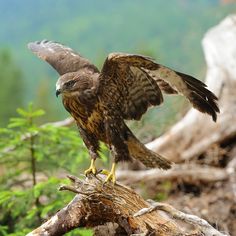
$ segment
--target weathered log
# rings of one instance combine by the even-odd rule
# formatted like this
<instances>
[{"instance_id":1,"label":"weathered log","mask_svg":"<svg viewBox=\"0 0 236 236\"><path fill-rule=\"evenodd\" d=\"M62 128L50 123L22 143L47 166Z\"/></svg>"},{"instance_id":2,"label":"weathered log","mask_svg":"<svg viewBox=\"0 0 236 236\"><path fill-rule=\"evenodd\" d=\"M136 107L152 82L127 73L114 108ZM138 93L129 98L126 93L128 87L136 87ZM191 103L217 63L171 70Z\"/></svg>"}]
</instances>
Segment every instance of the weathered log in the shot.
<instances>
[{"instance_id":1,"label":"weathered log","mask_svg":"<svg viewBox=\"0 0 236 236\"><path fill-rule=\"evenodd\" d=\"M32 232L28 234L28 236L39 235L62 235L78 227L87 227L92 228L96 227L96 235L105 235L100 233L99 226L102 231L109 232L109 236L116 235L130 235L134 234L139 235L155 235L162 236L197 235L201 236L205 235L202 230L195 231L187 230L180 224L171 217L158 211L147 212L142 215L136 213L143 209L147 209L151 205L147 202L131 189L120 184L104 184L101 178L91 176L83 180L77 178L72 176L68 176L73 182L74 186L62 186L59 190L68 190L76 193L77 194L71 202L65 207L59 211L50 219Z\"/></svg>"},{"instance_id":2,"label":"weathered log","mask_svg":"<svg viewBox=\"0 0 236 236\"><path fill-rule=\"evenodd\" d=\"M236 88L236 60L235 56L236 52L236 15L230 15L218 25L207 32L202 42L207 65L207 70L206 83L211 91L215 93L219 99L219 103L221 112L216 123L212 122L210 118L205 115L200 113L196 110L192 109L176 124L167 132L163 135L147 145L151 149L175 162L183 162L203 153L207 149L214 143L220 143L223 141L236 136L236 124L236 98L235 94Z\"/></svg>"}]
</instances>

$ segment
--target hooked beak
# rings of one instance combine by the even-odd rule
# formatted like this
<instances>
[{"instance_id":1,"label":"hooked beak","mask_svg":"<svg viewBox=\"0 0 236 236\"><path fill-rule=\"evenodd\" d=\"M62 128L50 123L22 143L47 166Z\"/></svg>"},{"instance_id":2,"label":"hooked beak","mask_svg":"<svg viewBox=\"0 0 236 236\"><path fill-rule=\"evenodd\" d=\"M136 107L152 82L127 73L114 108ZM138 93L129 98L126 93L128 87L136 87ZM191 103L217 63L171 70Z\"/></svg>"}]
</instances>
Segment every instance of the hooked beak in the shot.
<instances>
[{"instance_id":1,"label":"hooked beak","mask_svg":"<svg viewBox=\"0 0 236 236\"><path fill-rule=\"evenodd\" d=\"M56 97L59 97L57 96L61 94L61 90L59 89L57 90L56 91Z\"/></svg>"}]
</instances>

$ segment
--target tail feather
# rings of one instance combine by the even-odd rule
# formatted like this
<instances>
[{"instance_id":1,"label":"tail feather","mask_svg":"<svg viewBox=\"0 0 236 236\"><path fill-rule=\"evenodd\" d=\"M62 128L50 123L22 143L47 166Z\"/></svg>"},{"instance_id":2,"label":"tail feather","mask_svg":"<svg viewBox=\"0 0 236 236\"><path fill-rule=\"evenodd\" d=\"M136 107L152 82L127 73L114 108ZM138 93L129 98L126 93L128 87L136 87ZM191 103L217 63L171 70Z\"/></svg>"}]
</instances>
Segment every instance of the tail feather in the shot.
<instances>
[{"instance_id":1,"label":"tail feather","mask_svg":"<svg viewBox=\"0 0 236 236\"><path fill-rule=\"evenodd\" d=\"M171 168L171 162L158 154L152 151L145 147L145 145L143 144L137 139L133 136L130 136L127 141L128 149L131 157L138 160L143 163L146 167L152 168L156 168L157 167L163 169L167 169Z\"/></svg>"}]
</instances>

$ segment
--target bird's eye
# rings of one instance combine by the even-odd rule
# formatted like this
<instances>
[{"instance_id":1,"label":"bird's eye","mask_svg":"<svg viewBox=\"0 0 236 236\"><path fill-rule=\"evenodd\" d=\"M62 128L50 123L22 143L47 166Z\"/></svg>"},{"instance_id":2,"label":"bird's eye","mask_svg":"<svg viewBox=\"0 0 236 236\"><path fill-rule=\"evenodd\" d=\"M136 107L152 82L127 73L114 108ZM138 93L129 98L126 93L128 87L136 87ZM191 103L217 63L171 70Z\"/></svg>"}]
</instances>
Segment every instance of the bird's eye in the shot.
<instances>
[{"instance_id":1,"label":"bird's eye","mask_svg":"<svg viewBox=\"0 0 236 236\"><path fill-rule=\"evenodd\" d=\"M70 80L72 81L69 81L65 83L66 87L72 87L75 83L77 81L74 80Z\"/></svg>"}]
</instances>

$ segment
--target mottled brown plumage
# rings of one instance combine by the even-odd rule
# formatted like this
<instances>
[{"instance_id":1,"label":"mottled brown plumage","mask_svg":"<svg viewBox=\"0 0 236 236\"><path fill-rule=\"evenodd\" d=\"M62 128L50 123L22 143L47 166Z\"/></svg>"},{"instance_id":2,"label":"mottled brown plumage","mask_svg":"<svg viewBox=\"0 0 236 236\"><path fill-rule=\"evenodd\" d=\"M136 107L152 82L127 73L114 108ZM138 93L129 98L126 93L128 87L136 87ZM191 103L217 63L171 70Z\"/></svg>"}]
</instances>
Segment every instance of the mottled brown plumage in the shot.
<instances>
[{"instance_id":1,"label":"mottled brown plumage","mask_svg":"<svg viewBox=\"0 0 236 236\"><path fill-rule=\"evenodd\" d=\"M155 153L149 150L141 143L137 139L123 121L132 119L139 120L149 107L160 105L163 101L163 97L162 93L171 94L182 94L190 101L195 108L204 113L210 114L215 122L220 108L218 108L216 96L206 88L204 83L188 75L177 72L159 64L149 57L120 53L115 53L109 54L104 63L101 72L92 64L73 50L58 43L47 41L29 43L29 48L41 58L51 64L58 72L61 76L56 84L57 94L62 94L62 98L63 104L66 109L75 119L82 137L89 151L91 157L94 159L98 158L99 141L106 143L113 154L115 161L128 160L135 158L139 160L148 167L156 167L167 169L171 167L171 163L166 159Z\"/></svg>"}]
</instances>

